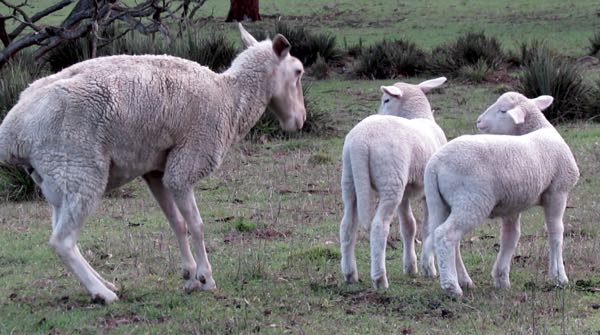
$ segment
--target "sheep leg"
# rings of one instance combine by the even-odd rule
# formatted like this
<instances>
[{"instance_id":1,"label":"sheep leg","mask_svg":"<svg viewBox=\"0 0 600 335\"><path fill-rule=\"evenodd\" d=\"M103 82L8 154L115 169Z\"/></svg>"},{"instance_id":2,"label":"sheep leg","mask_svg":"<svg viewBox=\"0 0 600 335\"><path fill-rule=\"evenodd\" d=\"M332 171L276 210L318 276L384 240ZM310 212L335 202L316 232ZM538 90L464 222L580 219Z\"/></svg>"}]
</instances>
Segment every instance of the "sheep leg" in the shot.
<instances>
[{"instance_id":1,"label":"sheep leg","mask_svg":"<svg viewBox=\"0 0 600 335\"><path fill-rule=\"evenodd\" d=\"M459 284L459 279L457 271L457 259L460 259L459 248L459 243L463 235L471 230L476 225L484 220L485 216L481 217L465 211L453 211L444 223L436 228L434 232L434 240L438 266L440 273L440 283L442 288L447 294L458 297L462 296L462 290Z\"/></svg>"},{"instance_id":2,"label":"sheep leg","mask_svg":"<svg viewBox=\"0 0 600 335\"><path fill-rule=\"evenodd\" d=\"M449 214L448 207L439 202L431 212L432 206L428 205L424 206L425 213L426 213L422 231L423 238L423 245L421 255L420 265L422 272L425 277L432 278L437 275L435 266L434 251L434 243L435 229L445 221Z\"/></svg>"},{"instance_id":3,"label":"sheep leg","mask_svg":"<svg viewBox=\"0 0 600 335\"><path fill-rule=\"evenodd\" d=\"M100 301L105 303L109 303L118 299L116 294L111 290L105 286L99 275L95 271L91 271L91 267L83 257L76 246L76 242L81 228L86 217L90 214L96 199L83 199L81 195L77 194L70 194L65 197L57 213L52 216L57 220L53 225L53 230L49 245L53 246L58 255L68 269L73 273L86 288L91 295L94 301Z\"/></svg>"},{"instance_id":4,"label":"sheep leg","mask_svg":"<svg viewBox=\"0 0 600 335\"><path fill-rule=\"evenodd\" d=\"M464 264L462 258L460 250L460 240L456 246L455 253L455 261L457 272L457 277L459 285L463 288L467 288L471 289L474 288L474 284L468 273Z\"/></svg>"},{"instance_id":5,"label":"sheep leg","mask_svg":"<svg viewBox=\"0 0 600 335\"><path fill-rule=\"evenodd\" d=\"M204 240L203 222L197 207L192 186L183 191L172 191L173 198L180 212L187 223L192 237L197 265L195 276L186 282L185 287L188 290L202 289L203 290L211 290L217 288L212 275L212 270L207 255Z\"/></svg>"},{"instance_id":6,"label":"sheep leg","mask_svg":"<svg viewBox=\"0 0 600 335\"><path fill-rule=\"evenodd\" d=\"M549 273L551 277L557 281L560 286L564 286L569 283L565 272L562 253L563 245L563 236L564 230L563 221L562 221L567 202L568 194L566 193L558 193L556 194L549 194L544 197L543 202L544 212L548 236L549 238L549 247L550 251L549 256Z\"/></svg>"},{"instance_id":7,"label":"sheep leg","mask_svg":"<svg viewBox=\"0 0 600 335\"><path fill-rule=\"evenodd\" d=\"M391 221L394 213L400 201L390 200L380 197L380 201L371 227L370 238L371 260L371 274L372 284L375 289L388 288L388 281L386 273L385 259L387 240L389 234Z\"/></svg>"},{"instance_id":8,"label":"sheep leg","mask_svg":"<svg viewBox=\"0 0 600 335\"><path fill-rule=\"evenodd\" d=\"M158 174L149 173L143 176L151 191L151 192L161 208L176 236L179 247L181 253L182 261L183 279L188 280L195 275L197 266L192 254L187 236L187 225L176 204L172 195L162 182L162 173Z\"/></svg>"},{"instance_id":9,"label":"sheep leg","mask_svg":"<svg viewBox=\"0 0 600 335\"><path fill-rule=\"evenodd\" d=\"M510 281L509 276L512 257L516 248L520 235L520 213L514 216L502 217L502 224L500 250L498 254L491 273L494 286L497 288L510 288Z\"/></svg>"},{"instance_id":10,"label":"sheep leg","mask_svg":"<svg viewBox=\"0 0 600 335\"><path fill-rule=\"evenodd\" d=\"M413 215L408 197L405 197L398 208L398 215L400 223L400 230L403 242L403 270L405 274L413 275L417 275L417 259L415 249L416 227L416 221Z\"/></svg>"},{"instance_id":11,"label":"sheep leg","mask_svg":"<svg viewBox=\"0 0 600 335\"><path fill-rule=\"evenodd\" d=\"M358 274L356 262L355 250L357 238L358 225L357 214L357 207L356 196L353 183L349 182L350 183L343 184L342 195L344 206L344 212L340 227L341 266L341 270L346 282L349 283L353 283L358 282Z\"/></svg>"}]
</instances>

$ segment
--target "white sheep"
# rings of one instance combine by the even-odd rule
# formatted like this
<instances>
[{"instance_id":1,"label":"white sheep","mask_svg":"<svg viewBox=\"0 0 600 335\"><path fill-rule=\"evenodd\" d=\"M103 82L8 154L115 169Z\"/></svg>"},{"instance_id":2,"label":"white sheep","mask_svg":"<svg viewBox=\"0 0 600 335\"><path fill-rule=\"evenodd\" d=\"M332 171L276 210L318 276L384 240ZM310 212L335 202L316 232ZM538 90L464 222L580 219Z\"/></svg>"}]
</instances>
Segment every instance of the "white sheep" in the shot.
<instances>
[{"instance_id":1,"label":"white sheep","mask_svg":"<svg viewBox=\"0 0 600 335\"><path fill-rule=\"evenodd\" d=\"M371 218L372 187L376 190L379 197L378 207L371 224L370 238L371 260L371 277L374 288L388 288L385 263L385 250L391 222L396 210L399 218L404 250L404 272L410 274L417 273L414 242L416 231L416 225L409 199L423 196L423 172L429 157L446 142L444 132L436 123L428 100L425 93L445 82L447 78L441 77L415 85L404 83L397 83L392 86L381 86L383 94L378 114L367 117L355 126L346 136L343 148L343 166L341 182L344 207L343 218L340 225L341 269L346 282L356 282L358 278L355 250L358 226L368 229Z\"/></svg>"},{"instance_id":2,"label":"white sheep","mask_svg":"<svg viewBox=\"0 0 600 335\"><path fill-rule=\"evenodd\" d=\"M76 244L80 229L106 189L120 186L139 176L144 178L175 232L182 255L183 271L187 289L212 289L216 288L204 243L203 224L194 198L193 185L218 167L229 147L248 132L269 105L273 108L284 130L294 130L302 127L306 117L301 82L303 67L300 61L289 54L290 43L279 34L272 40L258 42L239 24L243 42L248 48L238 56L226 72L218 74L191 61L169 56L114 56L84 61L55 74L36 81L22 93L18 102L8 114L0 127L0 161L23 165L30 171L53 208L51 244L63 262L76 276L95 300L108 303L117 299L115 285L103 279L84 259ZM188 228L191 234L195 252L193 257L187 237Z\"/></svg>"},{"instance_id":3,"label":"white sheep","mask_svg":"<svg viewBox=\"0 0 600 335\"><path fill-rule=\"evenodd\" d=\"M510 263L520 235L520 213L532 206L538 205L543 207L548 235L550 252L549 275L561 285L565 285L568 281L563 264L562 251L564 229L562 220L570 190L574 187L579 177L578 167L570 149L556 129L549 123L541 111L548 107L553 101L552 96L541 96L531 100L516 92L509 92L504 94L478 118L477 125L480 131L496 135L472 135L459 137L451 141L436 153L427 164L425 175L425 193L429 215L429 230L433 235L428 236L424 244L421 264L425 273L435 273L431 260L433 245L438 259L441 286L449 295L462 296L461 286L470 287L474 285L464 269L459 266L460 256L456 253L461 237L488 218L501 217L502 222L500 250L492 271L493 285L498 288L509 288Z\"/></svg>"}]
</instances>

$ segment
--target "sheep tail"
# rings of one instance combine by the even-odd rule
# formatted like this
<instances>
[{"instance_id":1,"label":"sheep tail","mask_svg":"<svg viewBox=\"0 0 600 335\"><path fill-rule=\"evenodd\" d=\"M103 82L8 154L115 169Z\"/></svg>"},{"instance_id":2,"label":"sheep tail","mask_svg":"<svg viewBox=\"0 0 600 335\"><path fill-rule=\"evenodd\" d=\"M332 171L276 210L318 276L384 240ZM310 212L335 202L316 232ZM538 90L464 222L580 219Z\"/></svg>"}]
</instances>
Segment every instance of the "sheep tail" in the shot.
<instances>
[{"instance_id":1,"label":"sheep tail","mask_svg":"<svg viewBox=\"0 0 600 335\"><path fill-rule=\"evenodd\" d=\"M352 161L352 171L356 194L357 210L359 225L361 227L365 230L369 229L372 216L372 185L371 181L369 161L368 157L361 156L365 153L358 153Z\"/></svg>"},{"instance_id":2,"label":"sheep tail","mask_svg":"<svg viewBox=\"0 0 600 335\"><path fill-rule=\"evenodd\" d=\"M428 222L425 223L425 227L429 233L431 232L440 225L448 218L450 211L447 203L440 192L437 171L433 158L426 166L424 178L424 190L428 213Z\"/></svg>"}]
</instances>

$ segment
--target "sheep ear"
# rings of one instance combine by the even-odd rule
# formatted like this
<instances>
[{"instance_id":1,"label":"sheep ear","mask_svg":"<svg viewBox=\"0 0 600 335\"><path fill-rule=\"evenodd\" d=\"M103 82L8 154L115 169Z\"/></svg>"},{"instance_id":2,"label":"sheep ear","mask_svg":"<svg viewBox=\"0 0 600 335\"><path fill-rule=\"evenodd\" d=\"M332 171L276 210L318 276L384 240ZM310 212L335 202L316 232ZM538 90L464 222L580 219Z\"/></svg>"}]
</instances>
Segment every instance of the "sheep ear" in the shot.
<instances>
[{"instance_id":1,"label":"sheep ear","mask_svg":"<svg viewBox=\"0 0 600 335\"><path fill-rule=\"evenodd\" d=\"M553 101L553 97L548 95L543 95L531 100L540 110L543 110L547 108L551 105Z\"/></svg>"},{"instance_id":2,"label":"sheep ear","mask_svg":"<svg viewBox=\"0 0 600 335\"><path fill-rule=\"evenodd\" d=\"M525 117L525 113L522 108L518 107L517 107L507 111L507 114L512 118L516 125L517 124L522 124L524 121Z\"/></svg>"},{"instance_id":3,"label":"sheep ear","mask_svg":"<svg viewBox=\"0 0 600 335\"><path fill-rule=\"evenodd\" d=\"M240 22L238 24L241 35L242 40L244 44L246 47L250 47L258 43L256 39L247 31L245 29Z\"/></svg>"},{"instance_id":4,"label":"sheep ear","mask_svg":"<svg viewBox=\"0 0 600 335\"><path fill-rule=\"evenodd\" d=\"M401 89L395 86L381 86L380 89L382 92L395 97L400 98L403 96L403 93Z\"/></svg>"},{"instance_id":5,"label":"sheep ear","mask_svg":"<svg viewBox=\"0 0 600 335\"><path fill-rule=\"evenodd\" d=\"M422 82L418 85L424 93L426 93L435 88L443 84L447 79L446 77L440 77L438 78L429 80Z\"/></svg>"},{"instance_id":6,"label":"sheep ear","mask_svg":"<svg viewBox=\"0 0 600 335\"><path fill-rule=\"evenodd\" d=\"M282 58L288 55L290 50L291 46L288 40L282 35L281 34L277 34L273 40L273 49L276 54L279 58Z\"/></svg>"}]
</instances>

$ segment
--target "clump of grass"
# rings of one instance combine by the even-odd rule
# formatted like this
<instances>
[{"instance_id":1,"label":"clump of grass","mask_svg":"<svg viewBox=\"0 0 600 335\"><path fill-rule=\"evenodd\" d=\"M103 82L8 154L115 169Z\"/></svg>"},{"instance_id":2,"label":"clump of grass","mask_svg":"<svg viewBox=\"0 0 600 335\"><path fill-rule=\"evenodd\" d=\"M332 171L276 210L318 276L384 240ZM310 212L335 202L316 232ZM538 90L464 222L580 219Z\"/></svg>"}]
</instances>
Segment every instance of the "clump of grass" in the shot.
<instances>
[{"instance_id":1,"label":"clump of grass","mask_svg":"<svg viewBox=\"0 0 600 335\"><path fill-rule=\"evenodd\" d=\"M362 38L359 38L359 40L356 45L348 46L346 44L345 38L344 41L345 47L349 56L353 57L357 57L361 55L362 54L364 50Z\"/></svg>"},{"instance_id":2,"label":"clump of grass","mask_svg":"<svg viewBox=\"0 0 600 335\"><path fill-rule=\"evenodd\" d=\"M327 79L329 76L329 70L330 72L329 66L325 60L324 58L319 55L316 61L309 69L309 74L316 79L320 80Z\"/></svg>"},{"instance_id":3,"label":"clump of grass","mask_svg":"<svg viewBox=\"0 0 600 335\"><path fill-rule=\"evenodd\" d=\"M463 78L469 81L479 83L484 81L487 77L491 71L491 70L487 63L481 59L477 63L470 65L466 65L462 67L458 70L459 77Z\"/></svg>"},{"instance_id":4,"label":"clump of grass","mask_svg":"<svg viewBox=\"0 0 600 335\"><path fill-rule=\"evenodd\" d=\"M369 47L358 56L358 62L355 69L356 75L363 78L378 79L385 79L406 76L411 76L423 72L427 67L427 62L425 53L414 43L400 39L400 40L389 41L385 40L381 42Z\"/></svg>"},{"instance_id":5,"label":"clump of grass","mask_svg":"<svg viewBox=\"0 0 600 335\"><path fill-rule=\"evenodd\" d=\"M554 97L554 103L543 112L551 122L559 122L571 120L584 120L594 116L589 114L589 110L586 106L592 89L584 80L580 67L567 58L556 55L544 44L537 44L527 51L528 57L522 68L523 72L517 85L517 90L528 97L532 98L542 95L550 95Z\"/></svg>"},{"instance_id":6,"label":"clump of grass","mask_svg":"<svg viewBox=\"0 0 600 335\"><path fill-rule=\"evenodd\" d=\"M595 33L594 36L589 39L590 44L589 49L589 54L590 56L594 56L598 54L600 51L600 31L599 31Z\"/></svg>"},{"instance_id":7,"label":"clump of grass","mask_svg":"<svg viewBox=\"0 0 600 335\"><path fill-rule=\"evenodd\" d=\"M31 82L45 74L44 70L40 65L36 64L33 58L30 54L22 53L17 58L12 60L0 70L0 122L6 114L17 102L20 94Z\"/></svg>"},{"instance_id":8,"label":"clump of grass","mask_svg":"<svg viewBox=\"0 0 600 335\"><path fill-rule=\"evenodd\" d=\"M256 230L257 227L255 223L248 220L242 217L239 217L234 223L235 229L240 232L250 232Z\"/></svg>"},{"instance_id":9,"label":"clump of grass","mask_svg":"<svg viewBox=\"0 0 600 335\"><path fill-rule=\"evenodd\" d=\"M133 55L156 54L164 54L166 50L161 39L156 39L151 36L142 34L134 31L131 31L115 40L111 43L99 49L98 54L103 55L117 55L122 54ZM114 34L119 35L119 33L115 33Z\"/></svg>"},{"instance_id":10,"label":"clump of grass","mask_svg":"<svg viewBox=\"0 0 600 335\"><path fill-rule=\"evenodd\" d=\"M585 107L586 113L589 120L593 121L600 122L600 78L595 81L594 87L590 90Z\"/></svg>"},{"instance_id":11,"label":"clump of grass","mask_svg":"<svg viewBox=\"0 0 600 335\"><path fill-rule=\"evenodd\" d=\"M16 202L33 200L40 197L40 193L38 188L34 182L24 170L15 166L3 164L0 163L0 200L7 201L16 201Z\"/></svg>"},{"instance_id":12,"label":"clump of grass","mask_svg":"<svg viewBox=\"0 0 600 335\"><path fill-rule=\"evenodd\" d=\"M312 155L309 159L309 163L316 165L328 164L334 161L334 158L329 154L325 152L319 151Z\"/></svg>"},{"instance_id":13,"label":"clump of grass","mask_svg":"<svg viewBox=\"0 0 600 335\"><path fill-rule=\"evenodd\" d=\"M289 256L288 259L292 264L296 261L321 262L322 261L337 261L341 259L340 250L322 246L315 246L308 249L300 252Z\"/></svg>"},{"instance_id":14,"label":"clump of grass","mask_svg":"<svg viewBox=\"0 0 600 335\"><path fill-rule=\"evenodd\" d=\"M431 58L431 65L430 70L433 72L451 74L459 74L459 70L466 66L472 66L477 64L483 62L491 69L496 69L502 62L504 58L504 53L502 49L501 44L495 37L488 37L482 32L477 33L469 32L457 38L456 42L441 45L437 47L432 51Z\"/></svg>"},{"instance_id":15,"label":"clump of grass","mask_svg":"<svg viewBox=\"0 0 600 335\"><path fill-rule=\"evenodd\" d=\"M197 31L188 31L184 37L174 41L173 44L169 49L174 49L174 52L166 52L177 56L192 60L200 64L207 66L214 71L221 71L229 66L237 54L238 51L233 42L226 38L223 34L217 33L212 33L205 35Z\"/></svg>"},{"instance_id":16,"label":"clump of grass","mask_svg":"<svg viewBox=\"0 0 600 335\"><path fill-rule=\"evenodd\" d=\"M336 46L336 39L334 35L323 33L313 33L303 27L293 26L282 21L278 21L273 29L270 33L260 32L253 32L253 36L260 40L267 38L268 36L273 37L278 33L284 35L291 45L290 54L297 58L307 67L316 62L319 56L327 62L338 61L341 57L341 53Z\"/></svg>"},{"instance_id":17,"label":"clump of grass","mask_svg":"<svg viewBox=\"0 0 600 335\"><path fill-rule=\"evenodd\" d=\"M81 38L74 40L69 40L62 43L57 47L51 50L43 59L49 64L51 72L57 72L72 65L87 59L90 58L90 53L87 38Z\"/></svg>"},{"instance_id":18,"label":"clump of grass","mask_svg":"<svg viewBox=\"0 0 600 335\"><path fill-rule=\"evenodd\" d=\"M335 121L330 114L321 109L318 104L310 93L310 85L305 85L303 88L304 101L306 110L306 120L301 131L297 133L286 133L280 128L278 119L274 112L269 107L250 131L246 138L252 141L268 138L284 138L292 136L301 136L305 134L316 136L327 136L335 133L336 129L335 125Z\"/></svg>"}]
</instances>

